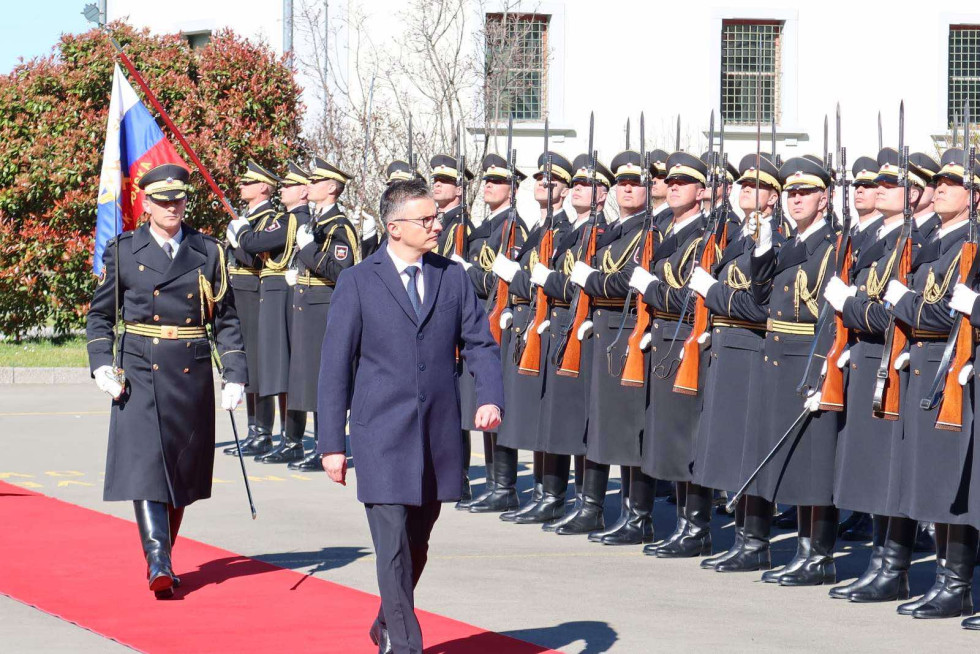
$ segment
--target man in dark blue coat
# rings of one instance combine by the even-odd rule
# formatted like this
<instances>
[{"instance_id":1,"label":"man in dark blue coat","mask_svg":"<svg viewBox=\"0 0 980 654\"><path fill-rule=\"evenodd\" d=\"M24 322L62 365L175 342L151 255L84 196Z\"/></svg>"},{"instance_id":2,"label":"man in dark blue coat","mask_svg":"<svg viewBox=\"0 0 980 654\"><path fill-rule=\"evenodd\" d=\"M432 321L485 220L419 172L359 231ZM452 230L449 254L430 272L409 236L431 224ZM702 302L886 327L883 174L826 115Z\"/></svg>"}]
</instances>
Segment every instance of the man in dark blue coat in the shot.
<instances>
[{"instance_id":1,"label":"man in dark blue coat","mask_svg":"<svg viewBox=\"0 0 980 654\"><path fill-rule=\"evenodd\" d=\"M434 200L423 180L393 182L381 198L381 218L388 228L388 244L340 276L333 297L322 350L318 392L319 432L318 448L324 468L334 482L346 483L345 425L350 408L350 440L358 474L358 500L364 502L377 558L377 571L382 607L369 635L382 651L422 653L422 635L414 610L414 590L426 561L429 535L444 502L454 502L461 497L462 444L459 435L460 413L456 357L456 346L476 381L478 405L474 421L478 430L493 430L500 422L504 401L499 349L490 332L486 315L462 266L431 252L436 247L441 229Z\"/></svg>"}]
</instances>

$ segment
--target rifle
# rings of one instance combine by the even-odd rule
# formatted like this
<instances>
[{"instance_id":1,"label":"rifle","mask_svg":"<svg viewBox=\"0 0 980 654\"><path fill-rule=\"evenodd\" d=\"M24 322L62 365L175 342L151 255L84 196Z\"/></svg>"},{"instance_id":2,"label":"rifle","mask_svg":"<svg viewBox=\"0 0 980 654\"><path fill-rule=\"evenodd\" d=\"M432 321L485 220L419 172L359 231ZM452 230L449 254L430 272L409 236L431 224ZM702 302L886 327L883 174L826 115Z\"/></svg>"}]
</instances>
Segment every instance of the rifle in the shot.
<instances>
[{"instance_id":1,"label":"rifle","mask_svg":"<svg viewBox=\"0 0 980 654\"><path fill-rule=\"evenodd\" d=\"M624 303L623 314L616 337L607 348L607 366L611 376L621 376L620 385L630 387L643 387L645 378L644 356L640 344L649 327L651 320L651 312L642 295L636 293L631 286ZM641 254L639 266L648 271L653 259L656 226L653 220L651 208L651 183L649 154L645 148L645 117L641 111L640 124L640 146L642 154L642 164L641 181L646 191L644 230L639 247ZM626 351L621 358L621 369L615 373L611 368L611 354L621 337L635 294L636 300L636 322L628 338Z\"/></svg>"},{"instance_id":2,"label":"rifle","mask_svg":"<svg viewBox=\"0 0 980 654\"><path fill-rule=\"evenodd\" d=\"M531 376L539 376L541 365L541 335L538 331L539 326L548 319L549 301L542 287L534 289L529 311L532 317L531 321L525 329L523 339L519 338L515 348L515 362L518 366L518 373ZM546 216L538 251L538 260L549 266L554 252L554 240L553 227L554 221L553 198L553 156L549 149L549 121L546 116L544 139L545 164L546 168L544 176L547 187L547 204Z\"/></svg>"},{"instance_id":3,"label":"rifle","mask_svg":"<svg viewBox=\"0 0 980 654\"><path fill-rule=\"evenodd\" d=\"M773 224L775 229L781 232L783 223L783 215L781 202L782 192L776 194L776 202L773 208L772 215ZM776 151L776 126L775 117L773 116L771 127L771 150L773 159L773 163L777 171L781 169L782 163L781 158Z\"/></svg>"},{"instance_id":4,"label":"rifle","mask_svg":"<svg viewBox=\"0 0 980 654\"><path fill-rule=\"evenodd\" d=\"M879 110L877 115L878 147L879 153L883 148L883 137L882 126L881 111Z\"/></svg>"},{"instance_id":5,"label":"rifle","mask_svg":"<svg viewBox=\"0 0 980 654\"><path fill-rule=\"evenodd\" d=\"M413 176L416 169L418 169L413 147L413 136L412 113L409 114L408 134L407 153L406 157L411 169Z\"/></svg>"},{"instance_id":6,"label":"rifle","mask_svg":"<svg viewBox=\"0 0 980 654\"><path fill-rule=\"evenodd\" d=\"M509 118L507 140L508 166L510 174L510 205L509 215L501 229L501 238L497 253L511 257L515 245L517 224L516 197L517 182L516 173L516 150L512 149L513 125L513 113ZM500 325L500 319L509 302L509 284L492 273L491 276L495 280L485 307L489 320L491 333L499 346L502 339L502 329Z\"/></svg>"},{"instance_id":7,"label":"rifle","mask_svg":"<svg viewBox=\"0 0 980 654\"><path fill-rule=\"evenodd\" d=\"M835 364L848 346L849 330L845 327L840 313L834 312L834 341L826 357L826 368L821 387L821 410L842 411L844 406L843 370ZM849 183L847 179L846 150L840 143L840 112L838 104L837 115L838 184L842 194L842 220L843 228L838 237L837 248L837 265L838 275L845 284L850 284L850 271L852 260L851 218L849 208ZM825 311L830 306L828 302L824 307Z\"/></svg>"},{"instance_id":8,"label":"rifle","mask_svg":"<svg viewBox=\"0 0 980 654\"><path fill-rule=\"evenodd\" d=\"M557 376L576 377L580 374L582 349L577 333L591 313L591 299L583 289L578 289L572 301L569 311L570 320L562 329L553 359ZM597 151L593 149L594 137L594 112L590 115L589 138L589 151L590 155L589 172L592 193L588 231L584 233L578 249L579 259L594 265L598 227L597 188L596 171Z\"/></svg>"},{"instance_id":9,"label":"rifle","mask_svg":"<svg viewBox=\"0 0 980 654\"><path fill-rule=\"evenodd\" d=\"M890 420L898 420L900 407L900 381L898 372L894 367L894 362L909 341L909 327L899 322L891 314L885 334L884 352L876 374L876 379L872 405L874 417ZM908 146L904 146L904 101L900 104L899 125L899 183L904 189L903 225L897 243L899 264L893 278L906 285L911 268L912 234L912 208L910 204L910 180L908 172Z\"/></svg>"},{"instance_id":10,"label":"rifle","mask_svg":"<svg viewBox=\"0 0 980 654\"><path fill-rule=\"evenodd\" d=\"M964 386L957 392L959 372L969 363L974 351L973 330L968 316L961 316L953 325L940 365L928 396L920 402L921 409L930 410L942 399L935 425L938 430L961 431L963 422L964 393L970 392ZM976 280L979 261L977 257L977 207L975 199L974 169L976 165L976 150L970 143L970 121L969 106L964 108L964 139L963 184L969 195L969 236L962 246L959 265L959 281L972 287ZM954 389L950 393L945 389Z\"/></svg>"},{"instance_id":11,"label":"rifle","mask_svg":"<svg viewBox=\"0 0 980 654\"><path fill-rule=\"evenodd\" d=\"M468 235L467 231L468 215L468 184L465 173L466 167L466 152L461 121L457 128L457 175L456 184L461 189L460 206L460 221L454 228L454 251L458 256L466 258L468 250Z\"/></svg>"}]
</instances>

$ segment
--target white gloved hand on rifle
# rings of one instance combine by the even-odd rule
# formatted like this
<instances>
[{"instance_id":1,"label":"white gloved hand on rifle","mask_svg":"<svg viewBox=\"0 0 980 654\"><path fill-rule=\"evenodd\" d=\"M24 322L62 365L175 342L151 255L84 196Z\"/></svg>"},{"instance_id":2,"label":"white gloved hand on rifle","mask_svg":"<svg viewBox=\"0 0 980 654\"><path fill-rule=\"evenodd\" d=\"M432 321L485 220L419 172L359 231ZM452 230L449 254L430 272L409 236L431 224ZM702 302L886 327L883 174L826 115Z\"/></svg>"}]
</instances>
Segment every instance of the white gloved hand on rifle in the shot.
<instances>
[{"instance_id":1,"label":"white gloved hand on rifle","mask_svg":"<svg viewBox=\"0 0 980 654\"><path fill-rule=\"evenodd\" d=\"M513 323L513 312L509 309L505 309L501 314L499 321L499 325L501 329L508 329Z\"/></svg>"},{"instance_id":2,"label":"white gloved hand on rifle","mask_svg":"<svg viewBox=\"0 0 980 654\"><path fill-rule=\"evenodd\" d=\"M315 240L312 230L309 223L307 223L298 228L295 238L298 249L302 250Z\"/></svg>"},{"instance_id":3,"label":"white gloved hand on rifle","mask_svg":"<svg viewBox=\"0 0 980 654\"><path fill-rule=\"evenodd\" d=\"M492 272L509 284L520 269L520 264L511 260L504 255L498 253L495 258L492 267Z\"/></svg>"},{"instance_id":4,"label":"white gloved hand on rifle","mask_svg":"<svg viewBox=\"0 0 980 654\"><path fill-rule=\"evenodd\" d=\"M572 283L581 288L583 288L589 276L598 271L582 261L577 261L574 265L570 279Z\"/></svg>"},{"instance_id":5,"label":"white gloved hand on rifle","mask_svg":"<svg viewBox=\"0 0 980 654\"><path fill-rule=\"evenodd\" d=\"M713 285L718 283L718 280L716 279L701 266L697 266L693 272L689 284L690 288L696 293L702 297L706 297L710 289Z\"/></svg>"},{"instance_id":6,"label":"white gloved hand on rifle","mask_svg":"<svg viewBox=\"0 0 980 654\"><path fill-rule=\"evenodd\" d=\"M971 315L977 299L980 295L961 283L955 285L953 293L949 303L950 308L967 316Z\"/></svg>"},{"instance_id":7,"label":"white gloved hand on rifle","mask_svg":"<svg viewBox=\"0 0 980 654\"><path fill-rule=\"evenodd\" d=\"M245 218L238 218L231 221L226 230L226 237L233 248L237 248L240 245L237 237L240 231L245 227L249 225L249 221Z\"/></svg>"},{"instance_id":8,"label":"white gloved hand on rifle","mask_svg":"<svg viewBox=\"0 0 980 654\"><path fill-rule=\"evenodd\" d=\"M641 266L636 266L633 271L629 282L629 286L643 295L652 283L658 280L657 276L647 271Z\"/></svg>"},{"instance_id":9,"label":"white gloved hand on rifle","mask_svg":"<svg viewBox=\"0 0 980 654\"><path fill-rule=\"evenodd\" d=\"M828 282L824 292L824 297L831 306L838 312L842 312L847 298L855 296L857 292L856 287L848 285L837 276L833 276Z\"/></svg>"},{"instance_id":10,"label":"white gloved hand on rifle","mask_svg":"<svg viewBox=\"0 0 980 654\"><path fill-rule=\"evenodd\" d=\"M536 286L544 286L549 276L554 272L541 263L536 263L532 269L530 279L531 283Z\"/></svg>"}]
</instances>

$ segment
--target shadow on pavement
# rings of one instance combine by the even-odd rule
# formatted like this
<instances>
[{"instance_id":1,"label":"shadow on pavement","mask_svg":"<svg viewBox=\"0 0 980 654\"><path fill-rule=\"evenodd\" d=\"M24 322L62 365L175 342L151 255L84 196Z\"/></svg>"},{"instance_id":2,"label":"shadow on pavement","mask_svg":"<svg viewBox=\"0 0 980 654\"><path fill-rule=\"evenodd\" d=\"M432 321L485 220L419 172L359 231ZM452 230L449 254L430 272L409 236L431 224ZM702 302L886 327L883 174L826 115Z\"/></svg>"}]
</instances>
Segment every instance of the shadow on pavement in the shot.
<instances>
[{"instance_id":1,"label":"shadow on pavement","mask_svg":"<svg viewBox=\"0 0 980 654\"><path fill-rule=\"evenodd\" d=\"M617 633L606 622L590 621L573 621L550 627L516 630L497 633L486 632L428 647L424 650L424 654L482 654L488 652L500 652L499 635L509 636L533 644L514 649L524 654L558 649L579 641L585 641L585 648L581 650L582 654L598 654L608 651L618 639Z\"/></svg>"}]
</instances>

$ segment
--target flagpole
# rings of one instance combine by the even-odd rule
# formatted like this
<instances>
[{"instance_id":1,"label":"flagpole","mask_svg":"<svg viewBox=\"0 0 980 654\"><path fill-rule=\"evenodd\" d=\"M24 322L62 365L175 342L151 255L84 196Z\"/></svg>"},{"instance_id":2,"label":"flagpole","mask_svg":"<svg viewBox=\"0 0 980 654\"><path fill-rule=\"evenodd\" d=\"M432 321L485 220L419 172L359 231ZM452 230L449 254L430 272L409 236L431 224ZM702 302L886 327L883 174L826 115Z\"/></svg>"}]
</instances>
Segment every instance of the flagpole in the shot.
<instances>
[{"instance_id":1,"label":"flagpole","mask_svg":"<svg viewBox=\"0 0 980 654\"><path fill-rule=\"evenodd\" d=\"M152 105L159 113L167 126L179 142L205 180L217 196L227 213L235 220L238 216L191 146L169 116L148 85L124 51L121 46L110 34L106 34L121 60L138 84Z\"/></svg>"}]
</instances>

